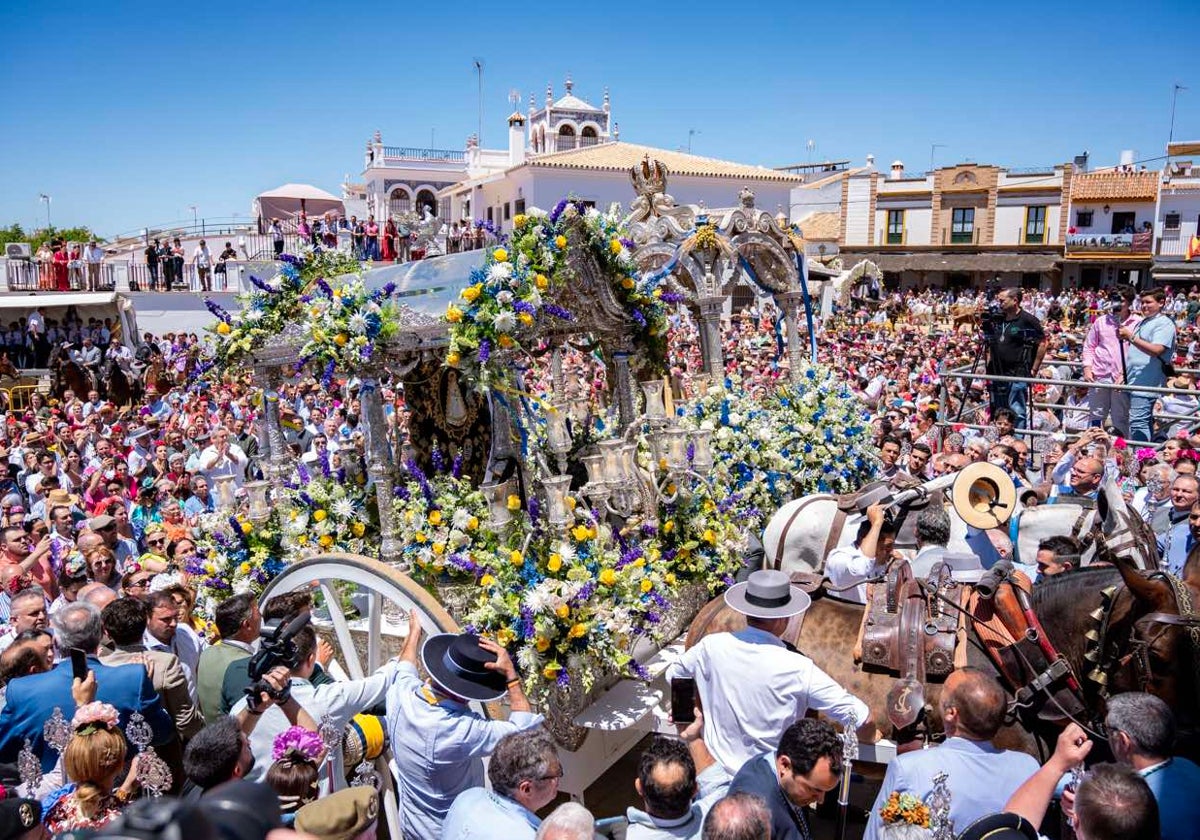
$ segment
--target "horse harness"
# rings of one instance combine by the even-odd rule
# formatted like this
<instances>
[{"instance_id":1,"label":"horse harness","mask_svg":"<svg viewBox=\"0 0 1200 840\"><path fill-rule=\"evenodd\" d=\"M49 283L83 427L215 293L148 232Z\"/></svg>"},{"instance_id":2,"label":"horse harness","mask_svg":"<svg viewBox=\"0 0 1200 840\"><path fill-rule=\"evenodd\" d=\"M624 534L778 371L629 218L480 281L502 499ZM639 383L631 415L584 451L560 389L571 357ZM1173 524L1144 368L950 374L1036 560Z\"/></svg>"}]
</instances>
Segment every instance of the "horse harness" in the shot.
<instances>
[{"instance_id":1,"label":"horse harness","mask_svg":"<svg viewBox=\"0 0 1200 840\"><path fill-rule=\"evenodd\" d=\"M1106 694L1107 673L1116 665L1123 666L1132 660L1135 666L1140 690L1147 691L1152 679L1150 652L1163 634L1172 627L1185 628L1191 654L1192 673L1197 691L1200 692L1200 614L1197 610L1192 593L1181 579L1166 572L1158 571L1151 574L1151 578L1163 580L1170 587L1178 613L1153 612L1143 616L1140 620L1159 626L1159 630L1148 638L1141 638L1135 621L1131 627L1129 641L1130 652L1117 659L1107 657L1108 633L1112 610L1118 597L1109 598L1103 606L1104 614L1100 622L1100 631L1091 649L1097 653L1098 667L1088 678L1100 684L1102 696Z\"/></svg>"}]
</instances>

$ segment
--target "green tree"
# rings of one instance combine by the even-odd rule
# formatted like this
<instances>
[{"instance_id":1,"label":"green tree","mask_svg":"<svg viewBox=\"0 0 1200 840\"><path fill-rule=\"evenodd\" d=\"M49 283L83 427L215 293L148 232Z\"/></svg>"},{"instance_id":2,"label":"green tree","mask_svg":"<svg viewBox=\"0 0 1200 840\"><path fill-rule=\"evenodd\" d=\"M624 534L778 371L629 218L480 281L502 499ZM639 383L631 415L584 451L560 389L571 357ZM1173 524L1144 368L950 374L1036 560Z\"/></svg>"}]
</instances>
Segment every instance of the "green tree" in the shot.
<instances>
[{"instance_id":1,"label":"green tree","mask_svg":"<svg viewBox=\"0 0 1200 840\"><path fill-rule=\"evenodd\" d=\"M71 242L86 243L95 236L88 227L74 227L62 229L51 227L30 232L26 232L19 223L14 223L6 227L0 227L0 246L13 242L29 242L35 252L43 244L52 239L56 239Z\"/></svg>"}]
</instances>

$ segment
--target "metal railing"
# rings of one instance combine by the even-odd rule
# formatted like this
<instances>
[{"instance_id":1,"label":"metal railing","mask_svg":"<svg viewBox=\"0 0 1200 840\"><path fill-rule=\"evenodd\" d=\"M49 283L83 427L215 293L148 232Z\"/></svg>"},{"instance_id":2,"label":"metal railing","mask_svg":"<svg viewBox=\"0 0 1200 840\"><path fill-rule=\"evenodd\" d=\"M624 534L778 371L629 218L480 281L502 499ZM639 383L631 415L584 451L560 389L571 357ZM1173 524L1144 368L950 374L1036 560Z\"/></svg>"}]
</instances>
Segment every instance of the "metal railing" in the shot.
<instances>
[{"instance_id":1,"label":"metal railing","mask_svg":"<svg viewBox=\"0 0 1200 840\"><path fill-rule=\"evenodd\" d=\"M465 152L460 150L454 150L414 147L392 146L383 146L383 152L384 158L423 161L465 162Z\"/></svg>"}]
</instances>

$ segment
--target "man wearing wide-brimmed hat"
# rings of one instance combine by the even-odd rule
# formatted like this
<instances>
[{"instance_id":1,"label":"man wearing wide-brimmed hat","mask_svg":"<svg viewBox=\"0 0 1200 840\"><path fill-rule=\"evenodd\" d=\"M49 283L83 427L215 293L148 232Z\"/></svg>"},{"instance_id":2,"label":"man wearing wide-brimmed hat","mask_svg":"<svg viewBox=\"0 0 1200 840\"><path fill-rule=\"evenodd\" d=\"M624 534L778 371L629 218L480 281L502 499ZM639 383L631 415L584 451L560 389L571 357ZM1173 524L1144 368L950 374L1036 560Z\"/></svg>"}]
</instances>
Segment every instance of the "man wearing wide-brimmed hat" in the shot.
<instances>
[{"instance_id":1,"label":"man wearing wide-brimmed hat","mask_svg":"<svg viewBox=\"0 0 1200 840\"><path fill-rule=\"evenodd\" d=\"M469 634L436 634L420 645L421 628L415 610L410 618L410 635L402 653L397 678L387 693L387 718L393 754L392 767L403 803L403 835L407 838L441 837L442 824L457 795L466 789L484 786L483 758L490 755L504 736L541 725L542 716L533 713L512 660L501 644ZM510 712L508 720L489 720L470 707L502 699L507 693ZM423 681L418 671L418 661L430 678Z\"/></svg>"},{"instance_id":2,"label":"man wearing wide-brimmed hat","mask_svg":"<svg viewBox=\"0 0 1200 840\"><path fill-rule=\"evenodd\" d=\"M784 729L810 709L823 712L840 723L858 726L869 719L868 706L845 690L804 655L789 649L781 639L791 618L806 611L812 600L781 571L762 570L752 573L747 581L731 587L725 594L726 605L746 616L747 629L731 633L716 633L705 637L666 670L667 679L694 678L705 717L704 740L715 758L732 774L750 758L775 749Z\"/></svg>"}]
</instances>

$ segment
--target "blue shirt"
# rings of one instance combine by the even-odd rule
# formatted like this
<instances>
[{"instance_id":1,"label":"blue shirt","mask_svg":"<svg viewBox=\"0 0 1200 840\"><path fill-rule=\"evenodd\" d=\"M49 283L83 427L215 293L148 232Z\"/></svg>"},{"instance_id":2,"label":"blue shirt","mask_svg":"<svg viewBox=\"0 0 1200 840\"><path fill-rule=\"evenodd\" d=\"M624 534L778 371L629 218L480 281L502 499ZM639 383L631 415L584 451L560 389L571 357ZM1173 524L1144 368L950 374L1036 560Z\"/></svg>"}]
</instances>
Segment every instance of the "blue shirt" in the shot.
<instances>
[{"instance_id":1,"label":"blue shirt","mask_svg":"<svg viewBox=\"0 0 1200 840\"><path fill-rule=\"evenodd\" d=\"M1165 384L1166 378L1162 362L1169 362L1173 355L1176 337L1176 330L1173 320L1164 314L1160 314L1143 320L1135 329L1134 336L1146 342L1162 345L1166 348L1160 357L1152 357L1130 342L1125 342L1126 354L1126 380L1128 384L1161 387Z\"/></svg>"},{"instance_id":2,"label":"blue shirt","mask_svg":"<svg viewBox=\"0 0 1200 840\"><path fill-rule=\"evenodd\" d=\"M1188 517L1184 516L1181 520L1171 525L1165 533L1156 540L1163 569L1173 575L1181 577L1183 568L1190 550L1193 545Z\"/></svg>"},{"instance_id":3,"label":"blue shirt","mask_svg":"<svg viewBox=\"0 0 1200 840\"><path fill-rule=\"evenodd\" d=\"M864 840L879 840L884 836L879 812L893 791L909 792L924 800L933 792L933 777L942 771L947 773L947 783L951 796L951 818L956 832L961 831L977 819L1003 810L1009 798L1023 783L1039 769L1039 763L1026 753L998 749L989 742L972 741L959 737L951 737L938 747L901 754L889 763L883 783L868 819Z\"/></svg>"},{"instance_id":4,"label":"blue shirt","mask_svg":"<svg viewBox=\"0 0 1200 840\"><path fill-rule=\"evenodd\" d=\"M398 788L404 837L423 840L442 836L443 821L460 795L472 788L482 789L484 782L483 758L490 755L503 736L540 725L544 717L528 712L513 711L508 720L488 720L461 703L435 696L424 684L413 664L402 661L397 668L397 675L386 696L387 726L393 755L391 766ZM505 837L501 833L487 836Z\"/></svg>"},{"instance_id":5,"label":"blue shirt","mask_svg":"<svg viewBox=\"0 0 1200 840\"><path fill-rule=\"evenodd\" d=\"M470 788L457 797L446 818L440 833L441 840L534 840L542 820L518 803L489 790L481 788ZM420 836L429 839L440 835L433 834Z\"/></svg>"},{"instance_id":6,"label":"blue shirt","mask_svg":"<svg viewBox=\"0 0 1200 840\"><path fill-rule=\"evenodd\" d=\"M1197 840L1200 836L1200 798L1196 795L1200 788L1200 766L1185 758L1174 757L1159 765L1145 769L1140 773L1152 790L1159 807L1162 840Z\"/></svg>"}]
</instances>

